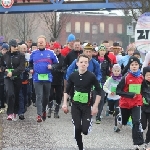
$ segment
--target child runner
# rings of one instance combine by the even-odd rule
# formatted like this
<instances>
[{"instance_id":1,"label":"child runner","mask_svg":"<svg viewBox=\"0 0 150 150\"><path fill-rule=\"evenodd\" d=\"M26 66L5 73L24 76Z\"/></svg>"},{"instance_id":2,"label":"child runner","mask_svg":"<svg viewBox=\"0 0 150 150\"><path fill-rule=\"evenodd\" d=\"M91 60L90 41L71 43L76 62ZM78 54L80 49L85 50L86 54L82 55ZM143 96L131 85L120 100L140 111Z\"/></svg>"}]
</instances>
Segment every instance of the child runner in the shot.
<instances>
[{"instance_id":1,"label":"child runner","mask_svg":"<svg viewBox=\"0 0 150 150\"><path fill-rule=\"evenodd\" d=\"M129 60L128 64L130 67L127 74L123 77L118 85L116 90L116 94L121 96L119 104L121 109L122 121L122 125L126 125L128 120L131 114L133 126L132 131L132 135L133 143L135 147L136 150L140 149L140 148L144 142L143 136L143 132L141 122L141 107L143 103L142 99L141 90L141 85L143 81L143 77L140 72L139 65L140 67L140 61L137 57L131 56Z\"/></svg>"},{"instance_id":2,"label":"child runner","mask_svg":"<svg viewBox=\"0 0 150 150\"><path fill-rule=\"evenodd\" d=\"M64 94L64 100L62 108L65 113L67 113L68 112L67 101L69 94L71 88L74 87L75 91L73 98L71 110L72 117L72 121L75 127L74 130L75 128L74 134L75 132L75 137L79 150L84 150L83 147L82 137L81 133L84 133L82 134L86 135L90 132L92 123L92 115L93 115L97 114L98 110L98 105L100 101L100 97L101 89L99 85L99 83L94 74L87 70L87 68L89 64L89 59L87 55L81 54L78 58L76 63L78 67L78 71L75 72L70 75L68 81L65 93ZM92 99L91 101L90 96L91 90L94 85L97 93L95 102L93 105L92 109L91 110L92 103Z\"/></svg>"},{"instance_id":3,"label":"child runner","mask_svg":"<svg viewBox=\"0 0 150 150\"><path fill-rule=\"evenodd\" d=\"M147 67L145 67L144 66L143 71L144 80L142 84L142 89L143 103L144 103L142 107L141 121L143 130L145 130L148 124L148 129L146 135L146 139L145 141L146 145L145 145L147 148L149 141L150 143L150 66Z\"/></svg>"},{"instance_id":4,"label":"child runner","mask_svg":"<svg viewBox=\"0 0 150 150\"><path fill-rule=\"evenodd\" d=\"M103 89L107 94L108 92L108 96L107 98L108 100L109 114L113 114L115 117L115 125L114 130L115 132L119 132L120 130L118 126L117 125L117 116L119 113L120 108L119 107L119 102L120 96L118 95L116 95L116 88L119 83L120 82L122 77L121 72L121 68L119 64L114 64L113 68L112 69L112 76L107 79L103 87Z\"/></svg>"}]
</instances>

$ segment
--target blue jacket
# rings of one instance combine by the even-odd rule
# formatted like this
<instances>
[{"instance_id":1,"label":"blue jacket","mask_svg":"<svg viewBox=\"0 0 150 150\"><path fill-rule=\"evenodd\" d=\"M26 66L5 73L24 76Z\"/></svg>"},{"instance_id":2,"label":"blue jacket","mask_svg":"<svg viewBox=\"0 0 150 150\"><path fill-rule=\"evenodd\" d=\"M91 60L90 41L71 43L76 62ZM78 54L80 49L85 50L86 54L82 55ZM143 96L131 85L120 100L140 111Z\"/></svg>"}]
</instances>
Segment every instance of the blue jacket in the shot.
<instances>
[{"instance_id":1,"label":"blue jacket","mask_svg":"<svg viewBox=\"0 0 150 150\"><path fill-rule=\"evenodd\" d=\"M124 67L126 67L131 56L127 55L123 56L122 57L122 58L118 63L121 67L122 63ZM142 59L140 59L140 63L142 63Z\"/></svg>"},{"instance_id":2,"label":"blue jacket","mask_svg":"<svg viewBox=\"0 0 150 150\"><path fill-rule=\"evenodd\" d=\"M89 61L88 71L93 72L94 73L96 77L99 82L101 81L102 75L100 68L100 64L93 58ZM67 81L69 77L77 68L78 70L78 68L76 64L76 60L75 59L69 67L68 67L66 75L66 79Z\"/></svg>"},{"instance_id":3,"label":"blue jacket","mask_svg":"<svg viewBox=\"0 0 150 150\"><path fill-rule=\"evenodd\" d=\"M36 82L42 82L46 81L47 83L47 81L52 82L52 76L51 71L52 70L48 69L48 65L50 64L52 65L58 63L58 61L57 57L53 51L49 50L45 50L41 51L40 50L37 50L33 51L30 57L29 64L30 62L30 69L32 69L32 66L34 71L33 76L33 81ZM46 79L42 80L40 78L40 77L38 76L42 74L46 74L47 77L48 75L48 79L44 80ZM33 67L32 65L33 63Z\"/></svg>"}]
</instances>

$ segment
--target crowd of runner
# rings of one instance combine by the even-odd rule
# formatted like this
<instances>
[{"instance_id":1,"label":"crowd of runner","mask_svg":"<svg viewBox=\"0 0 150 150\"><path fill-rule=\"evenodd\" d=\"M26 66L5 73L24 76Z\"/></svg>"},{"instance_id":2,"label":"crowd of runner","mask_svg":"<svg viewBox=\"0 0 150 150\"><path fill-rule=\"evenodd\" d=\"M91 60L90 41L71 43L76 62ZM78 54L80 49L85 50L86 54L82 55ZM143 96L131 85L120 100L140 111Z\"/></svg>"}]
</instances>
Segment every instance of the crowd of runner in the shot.
<instances>
[{"instance_id":1,"label":"crowd of runner","mask_svg":"<svg viewBox=\"0 0 150 150\"><path fill-rule=\"evenodd\" d=\"M69 113L68 106L71 106L72 123L74 124L74 129L75 137L79 150L84 150L84 146L82 140L82 134L86 135L90 132L92 124L92 116L96 114L95 123L100 124L102 120L102 113L104 105L106 105L106 116L112 115L114 118L114 132L118 133L123 130L122 126L129 124L132 129L132 136L134 148L135 150L144 149L146 150L150 140L150 66L149 68L150 60L149 53L146 54L145 60L141 59L140 54L136 49L134 42L128 45L125 51L118 42L115 42L110 46L108 41L104 41L99 45L94 42L93 44L84 42L82 42L72 34L70 34L67 39L67 44L63 46L53 38L51 38L50 43L46 42L46 37L42 35L37 38L37 42L33 43L31 39L26 42L20 42L16 39L13 39L8 42L0 43L0 47L1 51L0 56L0 113L7 112L7 120L11 121L24 120L27 109L31 104L37 108L37 122L41 122L52 117L52 109L55 104L53 117L59 119L59 112L62 104L62 108L65 114ZM143 132L147 127L146 138L145 140L143 136ZM54 105L53 100L57 100Z\"/></svg>"}]
</instances>

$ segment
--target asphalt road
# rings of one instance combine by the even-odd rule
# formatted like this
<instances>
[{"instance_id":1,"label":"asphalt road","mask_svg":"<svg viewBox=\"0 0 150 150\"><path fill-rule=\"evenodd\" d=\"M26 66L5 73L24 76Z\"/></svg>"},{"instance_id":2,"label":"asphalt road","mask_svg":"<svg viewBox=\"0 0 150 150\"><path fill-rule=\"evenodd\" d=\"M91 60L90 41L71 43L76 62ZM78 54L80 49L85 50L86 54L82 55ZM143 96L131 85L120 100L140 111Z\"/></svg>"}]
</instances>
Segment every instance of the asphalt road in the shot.
<instances>
[{"instance_id":1,"label":"asphalt road","mask_svg":"<svg viewBox=\"0 0 150 150\"><path fill-rule=\"evenodd\" d=\"M2 143L2 150L78 150L76 144L74 137L73 126L71 120L71 115L69 112L66 116L60 109L60 119L51 118L47 118L45 122L39 123L36 122L36 108L31 105L25 115L26 120L8 121L6 119L6 114L2 114L2 119L3 134ZM113 129L114 127L114 118L111 116L107 117L103 114L104 117L99 125L95 124L95 116L93 119L93 123L92 132L88 135L83 137L83 139L85 150L128 150L132 148L131 128L128 126L123 127L121 133L114 133Z\"/></svg>"}]
</instances>

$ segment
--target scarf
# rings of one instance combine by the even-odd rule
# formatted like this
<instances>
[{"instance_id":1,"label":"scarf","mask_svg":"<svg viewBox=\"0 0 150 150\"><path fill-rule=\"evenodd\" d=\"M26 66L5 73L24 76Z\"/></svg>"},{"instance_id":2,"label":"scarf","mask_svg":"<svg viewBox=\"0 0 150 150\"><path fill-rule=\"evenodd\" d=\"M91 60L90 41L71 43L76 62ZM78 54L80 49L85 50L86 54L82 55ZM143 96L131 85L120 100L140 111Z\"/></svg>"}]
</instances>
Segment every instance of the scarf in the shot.
<instances>
[{"instance_id":1,"label":"scarf","mask_svg":"<svg viewBox=\"0 0 150 150\"><path fill-rule=\"evenodd\" d=\"M135 77L139 77L141 74L141 72L139 68L137 72L132 72L129 68L128 72L130 73Z\"/></svg>"},{"instance_id":2,"label":"scarf","mask_svg":"<svg viewBox=\"0 0 150 150\"><path fill-rule=\"evenodd\" d=\"M98 56L98 58L101 64L104 60L104 57L102 57Z\"/></svg>"},{"instance_id":3,"label":"scarf","mask_svg":"<svg viewBox=\"0 0 150 150\"><path fill-rule=\"evenodd\" d=\"M118 76L114 76L113 72L112 75L113 80L120 81L122 77L122 74L121 74Z\"/></svg>"}]
</instances>

